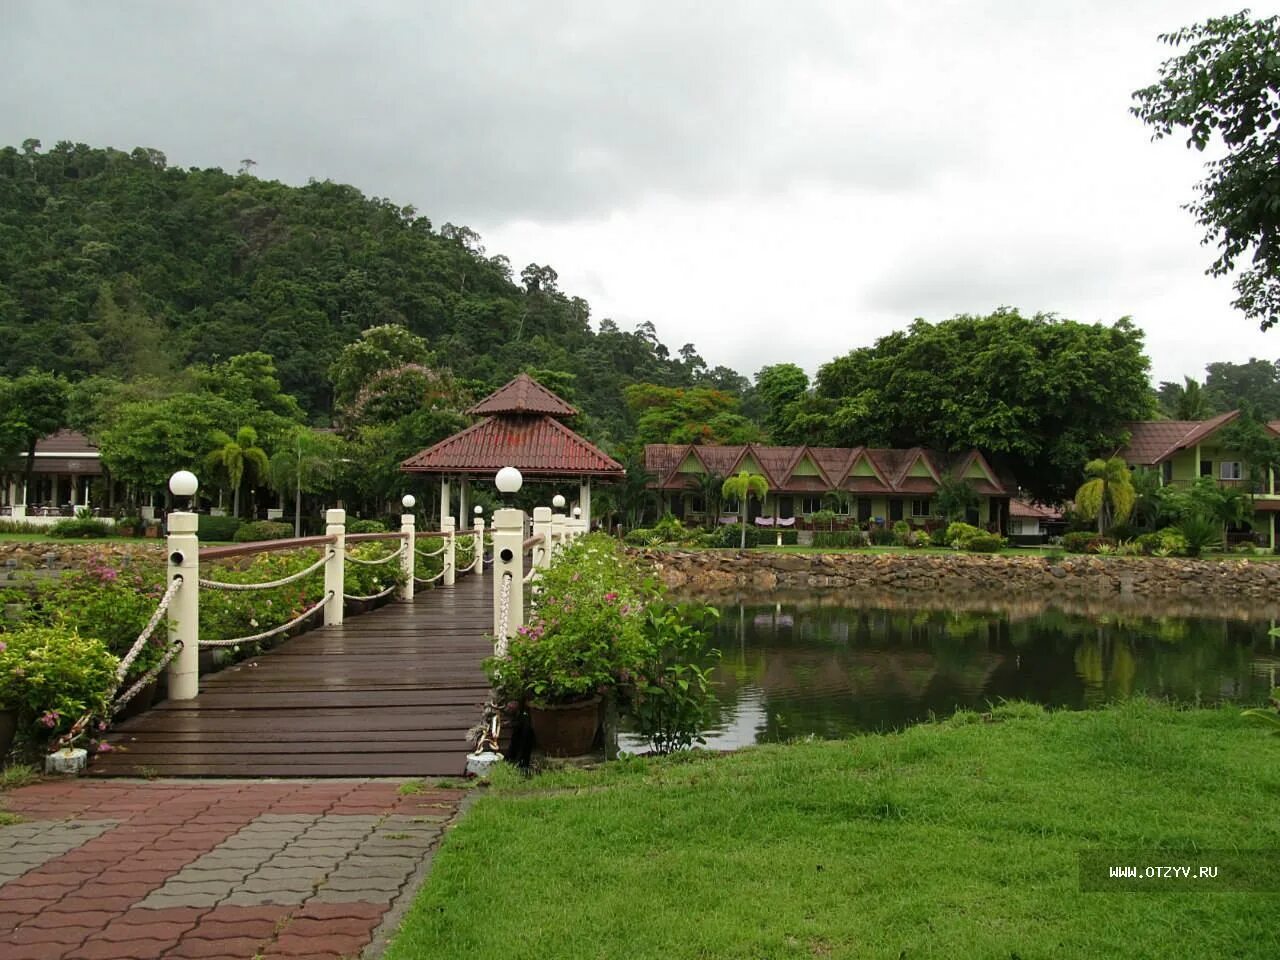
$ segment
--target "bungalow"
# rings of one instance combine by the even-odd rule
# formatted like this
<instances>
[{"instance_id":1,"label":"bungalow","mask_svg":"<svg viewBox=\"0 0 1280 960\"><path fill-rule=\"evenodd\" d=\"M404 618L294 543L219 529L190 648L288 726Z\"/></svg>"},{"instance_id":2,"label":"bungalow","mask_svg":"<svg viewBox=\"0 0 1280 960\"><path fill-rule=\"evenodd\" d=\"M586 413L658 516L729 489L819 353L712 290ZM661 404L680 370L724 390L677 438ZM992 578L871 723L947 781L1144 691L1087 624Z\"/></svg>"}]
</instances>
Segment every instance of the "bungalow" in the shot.
<instances>
[{"instance_id":1,"label":"bungalow","mask_svg":"<svg viewBox=\"0 0 1280 960\"><path fill-rule=\"evenodd\" d=\"M1015 542L1025 544L1046 543L1051 536L1059 536L1064 532L1066 524L1062 511L1055 507L1027 500L1014 498L1010 504L1008 533Z\"/></svg>"},{"instance_id":2,"label":"bungalow","mask_svg":"<svg viewBox=\"0 0 1280 960\"><path fill-rule=\"evenodd\" d=\"M36 444L31 489L24 489L27 456L25 452L18 454L7 468L0 469L0 512L8 516L69 515L80 506L90 506L91 485L104 479L105 473L98 448L83 434L69 430L62 430L40 440Z\"/></svg>"},{"instance_id":3,"label":"bungalow","mask_svg":"<svg viewBox=\"0 0 1280 960\"><path fill-rule=\"evenodd\" d=\"M972 523L1002 531L1007 527L1009 499L1017 492L1013 479L998 472L978 450L946 454L927 449L845 448L802 446L652 444L645 447L645 468L649 478L647 486L659 493L663 510L691 523L705 521L708 494L717 499L723 479L743 471L764 476L770 490L762 501L752 498L748 504L748 520L763 518L772 522L803 518L829 508L848 522L894 522L905 519L921 526L940 519L935 496L945 477L968 480L979 500L966 519ZM737 505L725 504L722 513L733 514Z\"/></svg>"},{"instance_id":4,"label":"bungalow","mask_svg":"<svg viewBox=\"0 0 1280 960\"><path fill-rule=\"evenodd\" d=\"M1274 548L1277 544L1277 515L1280 511L1280 496L1277 492L1275 471L1268 469L1265 479L1251 480L1248 462L1222 439L1222 431L1241 416L1239 411L1231 411L1206 420L1196 421L1142 421L1129 423L1130 440L1117 454L1132 467L1142 467L1158 470L1163 485L1188 485L1200 477L1213 477L1220 486L1241 489L1252 496L1253 515L1242 526L1228 530L1229 534L1249 535ZM1272 434L1280 438L1280 421L1272 421L1267 425Z\"/></svg>"}]
</instances>

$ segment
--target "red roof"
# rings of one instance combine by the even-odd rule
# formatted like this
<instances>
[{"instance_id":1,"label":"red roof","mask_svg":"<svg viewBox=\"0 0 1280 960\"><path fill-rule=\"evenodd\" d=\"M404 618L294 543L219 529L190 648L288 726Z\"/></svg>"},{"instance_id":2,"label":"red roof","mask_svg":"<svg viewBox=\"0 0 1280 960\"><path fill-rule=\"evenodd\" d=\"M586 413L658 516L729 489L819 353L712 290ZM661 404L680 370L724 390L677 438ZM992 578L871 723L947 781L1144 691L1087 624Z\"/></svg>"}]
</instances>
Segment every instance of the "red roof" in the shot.
<instances>
[{"instance_id":1,"label":"red roof","mask_svg":"<svg viewBox=\"0 0 1280 960\"><path fill-rule=\"evenodd\" d=\"M974 491L987 496L1009 496L1017 488L1013 479L998 472L975 450L952 454L944 454L922 448L901 449L883 448L772 447L758 444L726 446L706 445L651 444L645 446L645 470L651 476L650 487L677 490L687 488L689 476L678 472L688 455L694 455L709 473L730 476L745 456L752 455L765 473L771 490L782 493L813 493L836 488L858 494L883 494L887 493L931 495L939 488L933 477L909 476L911 466L920 460L933 469L938 477L963 476L969 465L978 459L995 479L995 484L983 479L972 481ZM854 464L865 455L877 476L850 475ZM795 474L795 469L806 456L817 466L822 476Z\"/></svg>"},{"instance_id":2,"label":"red roof","mask_svg":"<svg viewBox=\"0 0 1280 960\"><path fill-rule=\"evenodd\" d=\"M563 424L549 416L504 416L488 418L401 462L401 469L407 472L437 473L494 472L505 466L514 466L526 475L558 476L573 475L620 478L626 474L623 466Z\"/></svg>"},{"instance_id":3,"label":"red roof","mask_svg":"<svg viewBox=\"0 0 1280 960\"><path fill-rule=\"evenodd\" d=\"M1009 513L1010 517L1059 521L1063 519L1063 513L1056 508L1016 498L1010 501Z\"/></svg>"},{"instance_id":4,"label":"red roof","mask_svg":"<svg viewBox=\"0 0 1280 960\"><path fill-rule=\"evenodd\" d=\"M1126 424L1130 434L1130 441L1118 454L1127 464L1152 465L1161 462L1180 450L1194 445L1240 415L1238 411L1230 411L1207 420L1195 421L1139 421Z\"/></svg>"},{"instance_id":5,"label":"red roof","mask_svg":"<svg viewBox=\"0 0 1280 960\"><path fill-rule=\"evenodd\" d=\"M486 416L509 413L547 415L555 417L575 416L580 412L526 374L522 373L466 411L469 415Z\"/></svg>"}]
</instances>

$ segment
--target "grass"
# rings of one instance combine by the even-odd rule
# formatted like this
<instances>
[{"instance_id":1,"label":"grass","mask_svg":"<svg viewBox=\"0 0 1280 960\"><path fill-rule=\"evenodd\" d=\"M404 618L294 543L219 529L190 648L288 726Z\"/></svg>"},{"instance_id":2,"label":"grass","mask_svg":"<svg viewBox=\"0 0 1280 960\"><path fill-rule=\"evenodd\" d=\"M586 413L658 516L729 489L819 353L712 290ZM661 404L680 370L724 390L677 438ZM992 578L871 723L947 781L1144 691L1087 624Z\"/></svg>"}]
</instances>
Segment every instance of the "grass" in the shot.
<instances>
[{"instance_id":1,"label":"grass","mask_svg":"<svg viewBox=\"0 0 1280 960\"><path fill-rule=\"evenodd\" d=\"M28 764L17 763L4 767L0 772L0 792L22 787L38 781L40 777L37 768Z\"/></svg>"},{"instance_id":2,"label":"grass","mask_svg":"<svg viewBox=\"0 0 1280 960\"><path fill-rule=\"evenodd\" d=\"M752 748L735 754L620 761L594 771L552 772L527 780L505 768L448 837L385 959L563 957L688 958L1055 958L1280 956L1280 930L1274 921L1280 893L1081 893L1077 857L1083 849L1265 849L1280 857L1280 741L1243 722L1235 710L1181 711L1139 700L1097 712L1054 712L1019 703L886 735Z\"/></svg>"}]
</instances>

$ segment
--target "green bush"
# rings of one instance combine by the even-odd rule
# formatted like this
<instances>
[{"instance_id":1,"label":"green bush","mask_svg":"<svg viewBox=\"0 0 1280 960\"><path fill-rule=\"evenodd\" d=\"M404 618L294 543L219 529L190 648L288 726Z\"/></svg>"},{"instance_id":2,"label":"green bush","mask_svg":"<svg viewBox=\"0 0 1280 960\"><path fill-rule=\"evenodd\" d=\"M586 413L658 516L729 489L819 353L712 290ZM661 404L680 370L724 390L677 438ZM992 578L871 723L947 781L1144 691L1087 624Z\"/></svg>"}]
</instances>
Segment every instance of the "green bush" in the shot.
<instances>
[{"instance_id":1,"label":"green bush","mask_svg":"<svg viewBox=\"0 0 1280 960\"><path fill-rule=\"evenodd\" d=\"M47 527L30 523L24 520L0 519L0 533L25 534L37 534L42 535L48 532Z\"/></svg>"},{"instance_id":2,"label":"green bush","mask_svg":"<svg viewBox=\"0 0 1280 960\"><path fill-rule=\"evenodd\" d=\"M825 526L831 525L835 521L837 514L832 510L826 509L822 509L808 515L806 519L811 523L815 529Z\"/></svg>"},{"instance_id":3,"label":"green bush","mask_svg":"<svg viewBox=\"0 0 1280 960\"><path fill-rule=\"evenodd\" d=\"M52 527L48 528L48 532L52 537L65 538L90 539L110 536L112 532L112 526L104 521L90 517L85 518L76 517L59 520Z\"/></svg>"},{"instance_id":4,"label":"green bush","mask_svg":"<svg viewBox=\"0 0 1280 960\"><path fill-rule=\"evenodd\" d=\"M707 540L709 546L729 548L736 548L740 546L742 533L742 524L723 525L708 533ZM747 548L775 545L777 537L777 528L764 528L749 523L746 527L746 536L745 540ZM782 533L782 545L796 545L798 541L797 531L793 528L783 528Z\"/></svg>"},{"instance_id":5,"label":"green bush","mask_svg":"<svg viewBox=\"0 0 1280 960\"><path fill-rule=\"evenodd\" d=\"M60 627L22 626L0 638L0 704L18 710L20 724L32 728L39 740L49 739L68 728L85 713L106 717L110 708L109 699L115 687L117 660L100 640L84 637Z\"/></svg>"},{"instance_id":6,"label":"green bush","mask_svg":"<svg viewBox=\"0 0 1280 960\"><path fill-rule=\"evenodd\" d=\"M894 544L894 534L891 530L879 524L873 524L867 531L868 538L871 544L875 546L887 546Z\"/></svg>"},{"instance_id":7,"label":"green bush","mask_svg":"<svg viewBox=\"0 0 1280 960\"><path fill-rule=\"evenodd\" d=\"M867 546L869 541L865 532L860 530L852 530L848 531L815 531L813 537L813 547L827 549L837 549L858 548Z\"/></svg>"},{"instance_id":8,"label":"green bush","mask_svg":"<svg viewBox=\"0 0 1280 960\"><path fill-rule=\"evenodd\" d=\"M351 557L366 560L380 559L393 553L400 547L400 541L389 540L356 544L348 549L348 561L344 565L344 592L353 596L369 597L382 592L392 586L403 584L406 579L399 557L386 563L370 564L349 562ZM458 559L455 546L455 564ZM438 557L431 559L442 560Z\"/></svg>"},{"instance_id":9,"label":"green bush","mask_svg":"<svg viewBox=\"0 0 1280 960\"><path fill-rule=\"evenodd\" d=\"M660 542L660 537L652 528L638 528L631 529L623 537L625 543L632 546L648 546L655 542Z\"/></svg>"},{"instance_id":10,"label":"green bush","mask_svg":"<svg viewBox=\"0 0 1280 960\"><path fill-rule=\"evenodd\" d=\"M198 518L198 536L203 541L232 541L243 523L241 519L235 517L200 514Z\"/></svg>"},{"instance_id":11,"label":"green bush","mask_svg":"<svg viewBox=\"0 0 1280 960\"><path fill-rule=\"evenodd\" d=\"M1064 535L1062 539L1063 548L1069 553L1084 554L1097 554L1106 549L1114 548L1115 542L1110 538L1094 532L1084 531L1074 531Z\"/></svg>"},{"instance_id":12,"label":"green bush","mask_svg":"<svg viewBox=\"0 0 1280 960\"><path fill-rule=\"evenodd\" d=\"M946 527L939 527L931 532L929 535L931 545L937 547L944 547L950 545L947 536L948 531Z\"/></svg>"},{"instance_id":13,"label":"green bush","mask_svg":"<svg viewBox=\"0 0 1280 960\"><path fill-rule=\"evenodd\" d=\"M970 549L970 544L974 538L989 536L987 532L973 525L959 521L954 521L947 526L945 534L945 544L964 550Z\"/></svg>"},{"instance_id":14,"label":"green bush","mask_svg":"<svg viewBox=\"0 0 1280 960\"><path fill-rule=\"evenodd\" d=\"M289 524L277 521L252 521L243 524L237 529L232 539L236 542L245 543L291 538L293 534L293 527Z\"/></svg>"},{"instance_id":15,"label":"green bush","mask_svg":"<svg viewBox=\"0 0 1280 960\"><path fill-rule=\"evenodd\" d=\"M1185 541L1185 552L1187 556L1198 557L1206 549L1222 545L1222 527L1214 518L1194 513L1181 520L1175 529Z\"/></svg>"},{"instance_id":16,"label":"green bush","mask_svg":"<svg viewBox=\"0 0 1280 960\"><path fill-rule=\"evenodd\" d=\"M381 521L369 519L356 519L348 521L345 532L355 534L387 532L387 525Z\"/></svg>"},{"instance_id":17,"label":"green bush","mask_svg":"<svg viewBox=\"0 0 1280 960\"><path fill-rule=\"evenodd\" d=\"M1004 545L1003 538L995 534L985 533L981 533L966 539L964 549L971 552L988 553L997 553Z\"/></svg>"}]
</instances>

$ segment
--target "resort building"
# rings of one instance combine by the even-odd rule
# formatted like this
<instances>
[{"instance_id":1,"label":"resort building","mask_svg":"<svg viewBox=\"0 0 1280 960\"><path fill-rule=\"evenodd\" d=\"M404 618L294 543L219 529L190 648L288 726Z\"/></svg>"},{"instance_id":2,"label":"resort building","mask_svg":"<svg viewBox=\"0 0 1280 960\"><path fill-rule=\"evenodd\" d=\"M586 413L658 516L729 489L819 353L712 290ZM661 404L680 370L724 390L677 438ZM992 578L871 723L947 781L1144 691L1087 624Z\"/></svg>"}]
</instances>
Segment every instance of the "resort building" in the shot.
<instances>
[{"instance_id":1,"label":"resort building","mask_svg":"<svg viewBox=\"0 0 1280 960\"><path fill-rule=\"evenodd\" d=\"M1230 539L1254 539L1261 545L1275 547L1277 543L1277 515L1280 511L1280 495L1277 491L1275 471L1267 468L1262 476L1254 477L1247 461L1238 450L1233 450L1222 438L1222 431L1240 417L1240 411L1231 411L1206 420L1194 421L1140 421L1127 424L1131 440L1116 454L1132 467L1143 467L1158 470L1163 485L1187 485L1201 477L1212 477L1220 486L1241 489L1252 497L1253 516L1241 526L1227 530ZM1280 420L1269 422L1268 427L1273 436L1280 437Z\"/></svg>"},{"instance_id":2,"label":"resort building","mask_svg":"<svg viewBox=\"0 0 1280 960\"><path fill-rule=\"evenodd\" d=\"M942 453L928 449L846 448L802 446L650 444L644 449L648 486L659 493L662 509L690 524L709 522L708 506L715 511L722 481L743 471L764 476L770 490L762 501L752 498L748 504L748 522L791 525L825 509L833 511L842 525L907 521L922 527L942 522L935 495L946 478L966 481L977 496L977 505L968 512L967 522L1001 532L1007 529L1010 499L1016 494L1016 482L993 466L980 452ZM737 519L737 503L720 503L718 520L731 523Z\"/></svg>"},{"instance_id":3,"label":"resort building","mask_svg":"<svg viewBox=\"0 0 1280 960\"><path fill-rule=\"evenodd\" d=\"M73 514L78 507L91 506L91 485L105 486L105 473L98 448L83 434L69 430L63 430L37 441L30 490L24 489L27 457L25 452L19 454L0 473L0 513L14 517L65 516Z\"/></svg>"}]
</instances>

